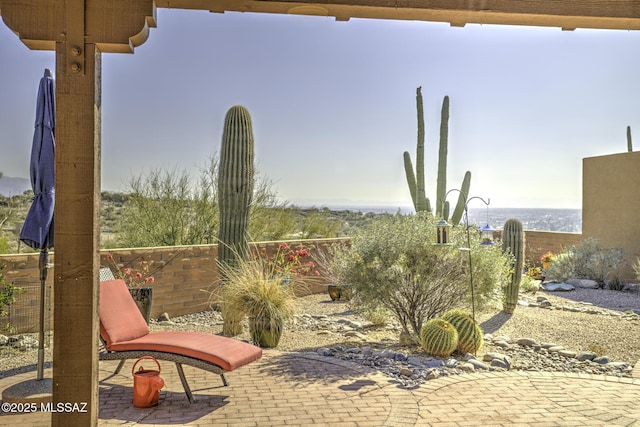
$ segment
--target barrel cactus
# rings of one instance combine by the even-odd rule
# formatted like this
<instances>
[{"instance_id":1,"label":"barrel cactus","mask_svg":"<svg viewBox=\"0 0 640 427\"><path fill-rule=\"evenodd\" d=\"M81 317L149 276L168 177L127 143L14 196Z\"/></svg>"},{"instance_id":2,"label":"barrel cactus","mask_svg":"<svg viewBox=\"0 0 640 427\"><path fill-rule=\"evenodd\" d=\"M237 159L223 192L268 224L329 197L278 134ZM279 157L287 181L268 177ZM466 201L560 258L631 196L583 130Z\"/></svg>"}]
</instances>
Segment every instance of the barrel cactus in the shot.
<instances>
[{"instance_id":1,"label":"barrel cactus","mask_svg":"<svg viewBox=\"0 0 640 427\"><path fill-rule=\"evenodd\" d=\"M447 357L456 350L458 343L458 334L455 328L448 322L442 319L432 319L422 325L420 332L420 338L422 347L427 353L437 357Z\"/></svg>"},{"instance_id":2,"label":"barrel cactus","mask_svg":"<svg viewBox=\"0 0 640 427\"><path fill-rule=\"evenodd\" d=\"M471 315L464 311L459 309L451 309L442 316L442 319L450 323L456 330L458 334L458 343L457 350L463 353L475 353L483 346L483 333L481 328Z\"/></svg>"},{"instance_id":3,"label":"barrel cactus","mask_svg":"<svg viewBox=\"0 0 640 427\"><path fill-rule=\"evenodd\" d=\"M253 194L254 180L254 139L250 114L245 107L236 105L230 108L226 114L222 139L218 179L218 198L220 222L219 227L219 235L218 258L220 263L227 264L233 264L237 256L245 256L248 252L248 229L250 209Z\"/></svg>"},{"instance_id":4,"label":"barrel cactus","mask_svg":"<svg viewBox=\"0 0 640 427\"><path fill-rule=\"evenodd\" d=\"M512 218L506 221L503 228L502 237L502 250L511 254L513 261L509 280L504 289L503 304L503 310L507 313L513 313L517 303L519 288L522 276L524 260L524 236L523 225L520 220Z\"/></svg>"}]
</instances>

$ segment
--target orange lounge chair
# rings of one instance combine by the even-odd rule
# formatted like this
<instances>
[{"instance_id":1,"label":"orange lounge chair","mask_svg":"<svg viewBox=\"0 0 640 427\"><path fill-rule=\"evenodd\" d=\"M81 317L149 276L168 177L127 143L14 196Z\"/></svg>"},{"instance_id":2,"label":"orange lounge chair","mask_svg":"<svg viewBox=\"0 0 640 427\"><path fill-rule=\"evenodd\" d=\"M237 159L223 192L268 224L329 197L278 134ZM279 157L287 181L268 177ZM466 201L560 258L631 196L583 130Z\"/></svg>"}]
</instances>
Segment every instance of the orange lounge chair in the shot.
<instances>
[{"instance_id":1,"label":"orange lounge chair","mask_svg":"<svg viewBox=\"0 0 640 427\"><path fill-rule=\"evenodd\" d=\"M183 371L182 364L196 367L220 375L224 385L228 385L225 372L231 371L261 358L263 349L235 339L207 333L182 331L150 332L149 328L130 294L124 281L119 279L100 282L100 301L99 305L100 325L100 334L106 349L99 354L100 360L122 360L114 372L118 374L127 359L136 359L145 355L151 355L157 359L174 362L179 376L188 399L191 403L195 401Z\"/></svg>"}]
</instances>

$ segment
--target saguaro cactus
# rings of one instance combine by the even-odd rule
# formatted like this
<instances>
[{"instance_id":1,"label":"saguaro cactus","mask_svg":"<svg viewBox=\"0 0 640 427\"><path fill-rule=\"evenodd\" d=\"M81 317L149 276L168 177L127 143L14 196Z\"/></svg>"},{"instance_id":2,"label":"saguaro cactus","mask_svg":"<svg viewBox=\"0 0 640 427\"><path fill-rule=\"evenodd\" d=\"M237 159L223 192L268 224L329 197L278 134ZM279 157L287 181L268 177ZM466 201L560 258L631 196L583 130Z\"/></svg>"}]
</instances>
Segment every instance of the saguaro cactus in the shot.
<instances>
[{"instance_id":1,"label":"saguaro cactus","mask_svg":"<svg viewBox=\"0 0 640 427\"><path fill-rule=\"evenodd\" d=\"M432 212L430 200L425 196L424 149L424 141L425 137L424 128L423 100L420 86L416 91L416 98L418 126L418 132L415 173L409 152L405 151L403 155L406 178L416 212ZM438 160L437 190L436 199L436 210L435 215L445 219L449 219L449 203L443 199L446 193L448 140L449 96L444 96L441 113L440 136ZM459 199L451 219L453 225L457 225L462 217L464 206L469 192L471 173L467 171L460 189Z\"/></svg>"},{"instance_id":2,"label":"saguaro cactus","mask_svg":"<svg viewBox=\"0 0 640 427\"><path fill-rule=\"evenodd\" d=\"M627 126L627 142L628 152L632 152L633 150L632 143L631 130L630 126Z\"/></svg>"},{"instance_id":3,"label":"saguaro cactus","mask_svg":"<svg viewBox=\"0 0 640 427\"><path fill-rule=\"evenodd\" d=\"M520 220L512 218L506 221L503 228L502 237L503 244L502 249L505 252L509 252L514 258L509 281L505 287L503 298L503 310L507 313L513 313L517 303L519 288L522 276L524 260L524 238L523 225Z\"/></svg>"},{"instance_id":4,"label":"saguaro cactus","mask_svg":"<svg viewBox=\"0 0 640 427\"><path fill-rule=\"evenodd\" d=\"M237 105L230 108L226 114L222 139L218 180L218 199L220 216L218 258L221 263L232 264L237 256L243 256L248 253L248 238L247 234L254 182L254 139L250 114L245 107Z\"/></svg>"}]
</instances>

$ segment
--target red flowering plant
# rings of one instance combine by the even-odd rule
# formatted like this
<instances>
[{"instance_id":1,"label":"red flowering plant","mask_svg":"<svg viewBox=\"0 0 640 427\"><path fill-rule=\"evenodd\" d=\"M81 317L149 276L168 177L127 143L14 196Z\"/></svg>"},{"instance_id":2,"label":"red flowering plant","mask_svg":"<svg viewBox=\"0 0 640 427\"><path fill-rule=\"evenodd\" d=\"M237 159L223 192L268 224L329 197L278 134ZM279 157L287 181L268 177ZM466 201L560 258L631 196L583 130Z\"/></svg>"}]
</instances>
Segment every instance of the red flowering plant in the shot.
<instances>
[{"instance_id":1,"label":"red flowering plant","mask_svg":"<svg viewBox=\"0 0 640 427\"><path fill-rule=\"evenodd\" d=\"M296 249L292 248L285 242L279 244L278 248L274 254L269 254L266 247L262 247L253 255L254 259L259 260L263 263L265 269L269 276L278 276L282 277L284 283L288 283L292 279L303 282L305 277L312 276L320 276L320 273L311 257L311 252L313 246L306 248L301 245Z\"/></svg>"},{"instance_id":2,"label":"red flowering plant","mask_svg":"<svg viewBox=\"0 0 640 427\"><path fill-rule=\"evenodd\" d=\"M150 271L150 262L143 259L139 262L137 268L127 267L122 267L115 261L112 253L108 253L105 257L109 268L117 279L121 279L125 281L128 288L137 288L151 285L155 280Z\"/></svg>"},{"instance_id":3,"label":"red flowering plant","mask_svg":"<svg viewBox=\"0 0 640 427\"><path fill-rule=\"evenodd\" d=\"M544 263L549 263L553 261L555 257L555 255L550 251L549 250L540 257L540 261Z\"/></svg>"}]
</instances>

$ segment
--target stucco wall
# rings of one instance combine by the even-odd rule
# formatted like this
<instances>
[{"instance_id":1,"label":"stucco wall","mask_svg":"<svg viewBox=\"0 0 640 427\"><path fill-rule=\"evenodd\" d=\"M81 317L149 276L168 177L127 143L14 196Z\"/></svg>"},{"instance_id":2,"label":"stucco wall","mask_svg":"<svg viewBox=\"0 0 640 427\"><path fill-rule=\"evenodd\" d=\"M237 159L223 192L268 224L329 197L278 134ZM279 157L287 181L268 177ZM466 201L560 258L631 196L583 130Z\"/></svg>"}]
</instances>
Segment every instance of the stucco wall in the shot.
<instances>
[{"instance_id":1,"label":"stucco wall","mask_svg":"<svg viewBox=\"0 0 640 427\"><path fill-rule=\"evenodd\" d=\"M635 275L631 267L635 262L640 253L640 223L639 219L640 205L640 152L630 152L617 154L587 158L583 159L583 186L582 231L584 238L591 237L597 238L603 247L619 247L624 249L628 266L621 271L623 280L635 280Z\"/></svg>"}]
</instances>

